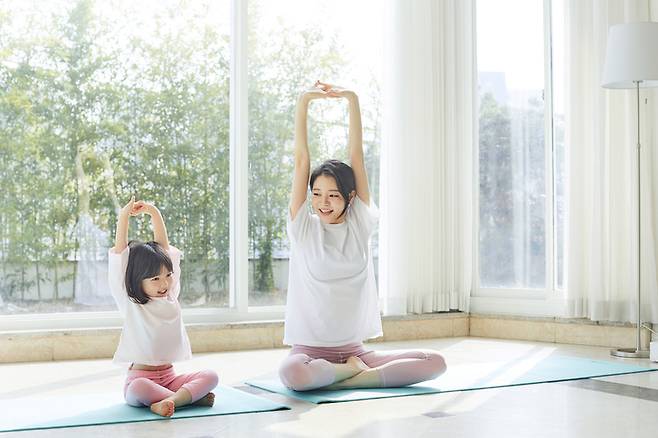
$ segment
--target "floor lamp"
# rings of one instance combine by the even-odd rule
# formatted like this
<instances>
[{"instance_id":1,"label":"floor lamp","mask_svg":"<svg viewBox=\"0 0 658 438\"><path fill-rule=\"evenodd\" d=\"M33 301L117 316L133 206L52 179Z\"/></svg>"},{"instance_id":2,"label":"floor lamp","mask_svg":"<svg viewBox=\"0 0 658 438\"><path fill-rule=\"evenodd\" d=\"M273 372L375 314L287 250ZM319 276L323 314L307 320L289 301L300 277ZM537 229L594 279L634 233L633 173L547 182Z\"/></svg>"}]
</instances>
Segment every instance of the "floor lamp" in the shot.
<instances>
[{"instance_id":1,"label":"floor lamp","mask_svg":"<svg viewBox=\"0 0 658 438\"><path fill-rule=\"evenodd\" d=\"M634 358L645 358L649 357L649 351L641 349L641 196L641 156L640 133L640 88L653 87L658 86L658 22L637 22L615 25L610 28L608 36L606 55L602 87L616 89L635 89L637 100L637 200L638 204L637 215L637 233L638 255L637 278L637 331L636 348L619 348L611 350L611 355L619 357Z\"/></svg>"}]
</instances>

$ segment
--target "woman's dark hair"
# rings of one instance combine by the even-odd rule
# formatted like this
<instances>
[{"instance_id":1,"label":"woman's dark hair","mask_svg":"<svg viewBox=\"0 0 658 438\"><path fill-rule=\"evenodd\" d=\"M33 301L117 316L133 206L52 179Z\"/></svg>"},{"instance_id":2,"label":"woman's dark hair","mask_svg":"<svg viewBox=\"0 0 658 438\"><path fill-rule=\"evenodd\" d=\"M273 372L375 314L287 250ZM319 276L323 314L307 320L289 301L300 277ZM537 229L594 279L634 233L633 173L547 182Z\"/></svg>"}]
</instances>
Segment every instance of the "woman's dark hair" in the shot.
<instances>
[{"instance_id":1,"label":"woman's dark hair","mask_svg":"<svg viewBox=\"0 0 658 438\"><path fill-rule=\"evenodd\" d=\"M125 277L125 285L128 296L133 302L140 304L146 304L150 299L143 290L141 284L142 280L159 276L162 266L165 266L170 272L173 271L173 264L167 252L155 241L144 242L134 241L128 242L129 250L129 255Z\"/></svg>"},{"instance_id":2,"label":"woman's dark hair","mask_svg":"<svg viewBox=\"0 0 658 438\"><path fill-rule=\"evenodd\" d=\"M314 169L310 177L309 186L312 191L315 180L321 175L333 177L336 182L337 187L344 199L345 205L343 210L338 217L341 217L346 211L349 204L350 196L351 193L356 190L355 179L353 169L347 164L335 159L331 159L324 162Z\"/></svg>"}]
</instances>

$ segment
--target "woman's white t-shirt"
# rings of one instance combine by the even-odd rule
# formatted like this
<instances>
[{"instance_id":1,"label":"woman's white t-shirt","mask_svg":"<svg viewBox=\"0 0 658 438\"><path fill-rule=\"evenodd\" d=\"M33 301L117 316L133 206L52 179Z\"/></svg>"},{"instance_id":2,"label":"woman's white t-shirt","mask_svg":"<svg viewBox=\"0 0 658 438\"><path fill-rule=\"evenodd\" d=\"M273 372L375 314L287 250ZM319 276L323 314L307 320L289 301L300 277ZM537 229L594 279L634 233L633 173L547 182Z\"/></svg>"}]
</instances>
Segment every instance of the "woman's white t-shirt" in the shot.
<instances>
[{"instance_id":1,"label":"woman's white t-shirt","mask_svg":"<svg viewBox=\"0 0 658 438\"><path fill-rule=\"evenodd\" d=\"M178 296L180 292L180 266L181 252L173 246L169 246L168 253L173 265L173 282L167 295L161 298L152 298L145 304L138 304L129 299L125 286L125 276L129 255L128 247L118 254L110 248L109 255L109 266L108 273L110 290L124 319L123 328L118 346L114 356L113 362L118 364L135 363L154 366L167 364L191 358L191 349L188 337L183 324L180 305L178 301Z\"/></svg>"},{"instance_id":2,"label":"woman's white t-shirt","mask_svg":"<svg viewBox=\"0 0 658 438\"><path fill-rule=\"evenodd\" d=\"M332 347L361 341L382 335L382 330L373 265L369 243L370 238L377 225L378 215L376 206L363 203L357 195L346 213L345 222L338 224L324 224L317 215L309 213L304 206L297 213L293 221L288 213L288 233L291 243L291 248L285 322L284 344Z\"/></svg>"}]
</instances>

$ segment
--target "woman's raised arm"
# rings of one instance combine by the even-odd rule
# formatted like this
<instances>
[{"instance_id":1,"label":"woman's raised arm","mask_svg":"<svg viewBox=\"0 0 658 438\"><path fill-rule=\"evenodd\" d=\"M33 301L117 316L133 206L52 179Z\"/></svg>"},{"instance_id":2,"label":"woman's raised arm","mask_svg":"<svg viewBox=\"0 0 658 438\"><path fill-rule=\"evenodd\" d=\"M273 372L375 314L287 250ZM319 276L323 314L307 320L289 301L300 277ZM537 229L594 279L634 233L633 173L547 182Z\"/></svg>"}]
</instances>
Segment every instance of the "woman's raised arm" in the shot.
<instances>
[{"instance_id":1,"label":"woman's raised arm","mask_svg":"<svg viewBox=\"0 0 658 438\"><path fill-rule=\"evenodd\" d=\"M310 157L308 145L307 120L308 114L308 107L311 100L328 97L326 93L319 89L315 88L301 93L298 99L295 116L295 139L294 162L294 171L290 203L290 215L291 219L295 218L298 211L303 206L307 199L308 185L310 174Z\"/></svg>"},{"instance_id":2,"label":"woman's raised arm","mask_svg":"<svg viewBox=\"0 0 658 438\"><path fill-rule=\"evenodd\" d=\"M369 205L369 187L365 165L362 136L362 125L360 107L358 97L353 91L346 90L344 97L347 99L349 107L349 124L348 143L350 163L355 175L355 180L357 196L367 205Z\"/></svg>"},{"instance_id":3,"label":"woman's raised arm","mask_svg":"<svg viewBox=\"0 0 658 438\"><path fill-rule=\"evenodd\" d=\"M367 205L369 205L369 188L363 150L361 113L358 97L355 92L347 89L326 83L318 82L319 87L326 92L328 97L343 97L348 101L349 109L348 153L351 166L354 172L356 188L356 195Z\"/></svg>"}]
</instances>

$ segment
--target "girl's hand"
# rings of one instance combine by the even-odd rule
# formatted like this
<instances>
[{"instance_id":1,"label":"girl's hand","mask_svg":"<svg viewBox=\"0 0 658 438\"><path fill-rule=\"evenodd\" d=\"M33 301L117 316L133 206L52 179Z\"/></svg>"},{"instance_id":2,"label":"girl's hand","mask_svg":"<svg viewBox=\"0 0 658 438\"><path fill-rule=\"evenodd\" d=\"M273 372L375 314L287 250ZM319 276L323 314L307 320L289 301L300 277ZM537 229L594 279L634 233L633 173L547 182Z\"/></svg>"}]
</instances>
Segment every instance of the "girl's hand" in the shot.
<instances>
[{"instance_id":1,"label":"girl's hand","mask_svg":"<svg viewBox=\"0 0 658 438\"><path fill-rule=\"evenodd\" d=\"M120 214L124 215L131 215L131 213L134 207L135 201L135 196L133 195L128 203L121 209Z\"/></svg>"},{"instance_id":2,"label":"girl's hand","mask_svg":"<svg viewBox=\"0 0 658 438\"><path fill-rule=\"evenodd\" d=\"M155 208L154 205L141 200L133 203L132 210L131 208L130 215L132 216L136 216L140 214L145 214L152 215Z\"/></svg>"}]
</instances>

